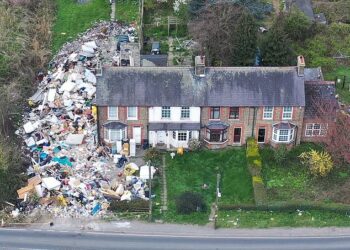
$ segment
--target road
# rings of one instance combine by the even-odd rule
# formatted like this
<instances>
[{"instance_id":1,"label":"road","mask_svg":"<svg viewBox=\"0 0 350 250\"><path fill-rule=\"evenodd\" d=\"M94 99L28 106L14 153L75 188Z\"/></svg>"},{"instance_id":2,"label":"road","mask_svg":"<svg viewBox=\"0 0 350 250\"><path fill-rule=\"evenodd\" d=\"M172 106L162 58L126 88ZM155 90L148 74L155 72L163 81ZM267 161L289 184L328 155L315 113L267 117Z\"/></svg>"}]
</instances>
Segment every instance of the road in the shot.
<instances>
[{"instance_id":1,"label":"road","mask_svg":"<svg viewBox=\"0 0 350 250\"><path fill-rule=\"evenodd\" d=\"M245 237L239 236L235 237L206 236L151 235L141 234L119 233L87 232L69 232L48 230L18 229L0 229L0 249L100 249L121 249L125 250L134 249L163 249L161 250L173 249L190 250L233 249L257 249L262 250L267 249L271 250L278 249L288 250L291 249L306 250L313 249L318 250L325 249L329 250L336 249L350 249L350 236L312 237L296 237L292 236L288 237Z\"/></svg>"}]
</instances>

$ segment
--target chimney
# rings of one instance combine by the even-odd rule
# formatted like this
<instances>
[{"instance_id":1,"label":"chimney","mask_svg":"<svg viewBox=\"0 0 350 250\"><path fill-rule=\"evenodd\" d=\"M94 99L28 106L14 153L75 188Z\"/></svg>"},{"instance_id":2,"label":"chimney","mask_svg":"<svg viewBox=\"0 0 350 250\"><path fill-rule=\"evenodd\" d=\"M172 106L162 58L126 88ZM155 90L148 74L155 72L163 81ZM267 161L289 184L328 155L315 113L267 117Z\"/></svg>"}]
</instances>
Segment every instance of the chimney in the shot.
<instances>
[{"instance_id":1,"label":"chimney","mask_svg":"<svg viewBox=\"0 0 350 250\"><path fill-rule=\"evenodd\" d=\"M297 57L297 70L298 76L302 77L303 76L304 76L305 61L303 56L301 55Z\"/></svg>"},{"instance_id":2,"label":"chimney","mask_svg":"<svg viewBox=\"0 0 350 250\"><path fill-rule=\"evenodd\" d=\"M196 56L195 59L195 75L197 76L204 77L205 75L205 56Z\"/></svg>"}]
</instances>

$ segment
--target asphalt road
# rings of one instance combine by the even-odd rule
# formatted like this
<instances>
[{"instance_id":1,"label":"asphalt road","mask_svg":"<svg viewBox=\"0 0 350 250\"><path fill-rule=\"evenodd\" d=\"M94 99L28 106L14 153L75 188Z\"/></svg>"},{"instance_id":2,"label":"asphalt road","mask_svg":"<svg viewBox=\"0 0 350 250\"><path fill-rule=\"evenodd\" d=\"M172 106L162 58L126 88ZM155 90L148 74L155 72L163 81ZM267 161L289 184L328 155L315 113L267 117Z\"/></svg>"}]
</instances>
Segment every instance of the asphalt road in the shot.
<instances>
[{"instance_id":1,"label":"asphalt road","mask_svg":"<svg viewBox=\"0 0 350 250\"><path fill-rule=\"evenodd\" d=\"M224 249L237 249L242 250L249 249L270 250L279 249L287 250L291 249L306 250L313 249L318 250L325 249L329 250L334 249L350 249L350 236L314 237L238 237L190 236L152 235L114 233L82 232L70 232L26 229L0 229L0 249L99 249L121 249L125 250L134 249L160 249L164 250L171 249L191 250Z\"/></svg>"}]
</instances>

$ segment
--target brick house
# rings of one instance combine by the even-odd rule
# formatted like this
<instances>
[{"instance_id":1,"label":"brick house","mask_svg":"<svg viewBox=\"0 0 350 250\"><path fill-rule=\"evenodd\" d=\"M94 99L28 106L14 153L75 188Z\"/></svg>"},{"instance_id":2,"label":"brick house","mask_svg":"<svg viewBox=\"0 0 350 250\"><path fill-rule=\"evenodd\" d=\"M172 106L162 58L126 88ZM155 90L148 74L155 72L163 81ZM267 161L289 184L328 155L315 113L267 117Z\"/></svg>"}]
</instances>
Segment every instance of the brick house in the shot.
<instances>
[{"instance_id":1,"label":"brick house","mask_svg":"<svg viewBox=\"0 0 350 250\"><path fill-rule=\"evenodd\" d=\"M303 58L298 57L298 67L205 67L204 58L196 57L194 68L190 67L104 67L103 76L98 78L96 100L98 115L99 141L112 145L118 140L134 138L137 144L142 144L146 139L152 146L162 146L167 148L188 147L189 139L201 139L208 148L223 148L227 146L243 145L248 137L254 136L259 143L271 144L275 146L279 144L294 145L303 140L312 141L317 140L317 134L318 124L328 124L329 120L325 121L323 116L313 117L314 110L319 108L311 103L307 95L314 96L322 90L321 101L326 96L332 103L336 102L332 83L323 81L321 69L306 69ZM326 136L325 125L321 125L323 130L318 136ZM312 131L310 136L310 124L313 124Z\"/></svg>"}]
</instances>

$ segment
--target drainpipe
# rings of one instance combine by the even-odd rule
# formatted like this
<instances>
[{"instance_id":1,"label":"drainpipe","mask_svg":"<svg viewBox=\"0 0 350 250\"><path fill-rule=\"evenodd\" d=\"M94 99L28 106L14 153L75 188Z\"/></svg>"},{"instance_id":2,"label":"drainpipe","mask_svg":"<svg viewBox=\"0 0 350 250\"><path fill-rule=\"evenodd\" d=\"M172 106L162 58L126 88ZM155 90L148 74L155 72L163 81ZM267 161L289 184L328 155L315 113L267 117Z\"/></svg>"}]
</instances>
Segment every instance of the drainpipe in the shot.
<instances>
[{"instance_id":1,"label":"drainpipe","mask_svg":"<svg viewBox=\"0 0 350 250\"><path fill-rule=\"evenodd\" d=\"M100 135L100 128L99 113L99 108L100 107L96 106L96 110L97 126L97 144L100 145L101 145L101 141L99 140L101 140Z\"/></svg>"},{"instance_id":2,"label":"drainpipe","mask_svg":"<svg viewBox=\"0 0 350 250\"><path fill-rule=\"evenodd\" d=\"M254 134L256 122L257 111L257 107L253 107L254 111L253 112L253 116L252 129L251 136L254 137L255 133Z\"/></svg>"}]
</instances>

